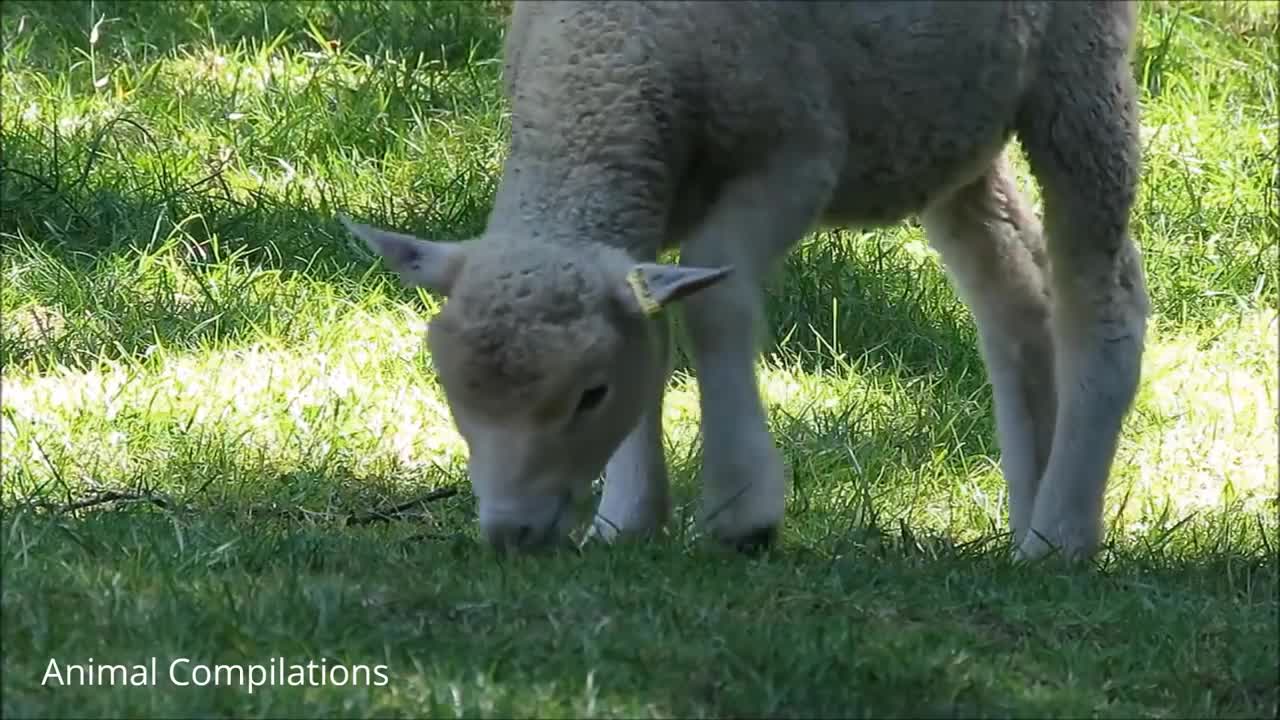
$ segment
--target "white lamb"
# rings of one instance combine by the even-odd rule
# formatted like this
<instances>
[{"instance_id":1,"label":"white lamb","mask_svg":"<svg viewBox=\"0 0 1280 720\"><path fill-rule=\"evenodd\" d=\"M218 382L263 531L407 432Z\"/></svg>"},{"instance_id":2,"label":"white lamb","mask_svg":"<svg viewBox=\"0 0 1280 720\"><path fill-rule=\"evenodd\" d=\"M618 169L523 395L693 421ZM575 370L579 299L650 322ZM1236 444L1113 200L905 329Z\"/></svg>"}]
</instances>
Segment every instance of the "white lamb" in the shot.
<instances>
[{"instance_id":1,"label":"white lamb","mask_svg":"<svg viewBox=\"0 0 1280 720\"><path fill-rule=\"evenodd\" d=\"M671 367L668 323L660 311L680 302L688 328L701 402L703 521L712 536L740 548L770 543L783 519L787 472L769 431L755 372L763 279L785 253L817 226L880 226L917 212L977 324L994 401L1016 556L1035 559L1055 547L1074 559L1095 553L1103 530L1102 503L1121 428L1139 381L1148 305L1142 261L1127 228L1140 172L1136 91L1129 64L1137 8L1130 2L516 2L505 46L504 85L513 112L509 152L487 229L465 243L430 242L342 220L406 282L449 298L428 331L428 346L457 426L466 443L482 535L496 547L530 549L567 536L577 507L603 469L606 483L592 531L601 539L648 535L662 526L671 512L660 412ZM1016 132L1043 193L1047 244L1003 157ZM681 249L678 266L655 262L666 247Z\"/></svg>"}]
</instances>

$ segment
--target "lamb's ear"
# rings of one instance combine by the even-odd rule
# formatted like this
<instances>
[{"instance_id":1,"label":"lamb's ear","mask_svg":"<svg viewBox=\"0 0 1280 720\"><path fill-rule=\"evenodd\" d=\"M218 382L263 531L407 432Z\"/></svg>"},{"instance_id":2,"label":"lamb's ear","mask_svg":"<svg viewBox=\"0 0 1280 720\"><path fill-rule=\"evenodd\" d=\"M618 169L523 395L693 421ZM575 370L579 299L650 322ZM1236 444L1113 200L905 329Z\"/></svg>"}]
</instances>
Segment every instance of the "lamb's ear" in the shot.
<instances>
[{"instance_id":1,"label":"lamb's ear","mask_svg":"<svg viewBox=\"0 0 1280 720\"><path fill-rule=\"evenodd\" d=\"M464 260L463 249L459 244L428 241L410 235L392 232L355 222L344 214L338 213L338 219L352 234L362 239L373 252L382 257L390 269L396 273L406 285L421 287L445 296L449 294Z\"/></svg>"},{"instance_id":2,"label":"lamb's ear","mask_svg":"<svg viewBox=\"0 0 1280 720\"><path fill-rule=\"evenodd\" d=\"M668 305L716 283L730 274L733 266L707 268L655 263L636 263L625 276L625 287L620 288L624 303L629 309L652 316Z\"/></svg>"}]
</instances>

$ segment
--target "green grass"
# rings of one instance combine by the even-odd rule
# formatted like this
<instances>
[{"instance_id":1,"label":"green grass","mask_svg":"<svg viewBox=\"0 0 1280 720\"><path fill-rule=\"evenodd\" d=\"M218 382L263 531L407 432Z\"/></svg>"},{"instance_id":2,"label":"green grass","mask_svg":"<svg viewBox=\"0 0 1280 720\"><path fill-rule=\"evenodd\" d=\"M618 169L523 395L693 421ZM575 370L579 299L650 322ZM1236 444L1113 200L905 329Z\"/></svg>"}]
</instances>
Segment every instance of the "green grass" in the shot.
<instances>
[{"instance_id":1,"label":"green grass","mask_svg":"<svg viewBox=\"0 0 1280 720\"><path fill-rule=\"evenodd\" d=\"M1269 3L1146 3L1134 70L1143 85L1145 175L1133 227L1145 254L1155 309L1140 398L1125 428L1106 511L1113 533L1092 569L1016 568L1007 559L1003 493L987 388L971 322L914 222L887 231L823 233L796 251L769 293L775 339L762 362L774 426L796 477L781 548L757 560L717 553L700 542L693 518L698 460L696 383L683 371L673 383L666 418L679 507L670 536L650 545L501 561L477 542L462 448L428 367L421 332L437 300L399 287L335 222L335 210L433 237L462 239L481 229L503 154L505 108L498 91L502 2L20 2L2 4L0 306L3 715L17 717L122 716L939 716L1275 717L1280 699L1278 432L1277 6ZM386 664L387 686L181 687L169 683L167 663L180 656L205 664ZM161 676L154 688L41 686L48 662L142 664L155 656ZM451 486L460 491L377 522L348 522Z\"/></svg>"}]
</instances>

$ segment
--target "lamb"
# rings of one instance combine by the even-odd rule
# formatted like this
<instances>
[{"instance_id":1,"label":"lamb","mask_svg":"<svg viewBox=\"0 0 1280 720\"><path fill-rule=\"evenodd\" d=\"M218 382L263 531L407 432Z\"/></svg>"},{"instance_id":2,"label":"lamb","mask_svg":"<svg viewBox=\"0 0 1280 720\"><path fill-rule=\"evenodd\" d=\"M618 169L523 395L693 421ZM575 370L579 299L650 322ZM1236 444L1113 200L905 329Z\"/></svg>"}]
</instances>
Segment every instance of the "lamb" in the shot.
<instances>
[{"instance_id":1,"label":"lamb","mask_svg":"<svg viewBox=\"0 0 1280 720\"><path fill-rule=\"evenodd\" d=\"M660 411L671 368L669 310L684 312L699 390L703 447L701 514L708 536L746 550L772 544L783 521L788 474L767 422L756 376L762 283L784 254L817 227L885 226L916 214L978 327L981 353L991 385L1015 558L1030 560L1055 551L1075 560L1096 554L1103 531L1102 505L1121 429L1138 387L1149 303L1141 257L1128 228L1140 172L1135 84L1128 61L1138 13L1133 2L637 2L515 2L504 47L503 83L512 114L508 151L488 224L482 235L462 243L434 242L341 219L405 282L448 297L427 331L427 344L454 421L465 442L483 538L497 549L530 550L564 540L602 470L606 483L590 533L602 541L650 537L671 515ZM1043 195L1043 227L1015 185L1006 147L1016 133ZM679 248L678 264L657 262L666 248Z\"/></svg>"}]
</instances>

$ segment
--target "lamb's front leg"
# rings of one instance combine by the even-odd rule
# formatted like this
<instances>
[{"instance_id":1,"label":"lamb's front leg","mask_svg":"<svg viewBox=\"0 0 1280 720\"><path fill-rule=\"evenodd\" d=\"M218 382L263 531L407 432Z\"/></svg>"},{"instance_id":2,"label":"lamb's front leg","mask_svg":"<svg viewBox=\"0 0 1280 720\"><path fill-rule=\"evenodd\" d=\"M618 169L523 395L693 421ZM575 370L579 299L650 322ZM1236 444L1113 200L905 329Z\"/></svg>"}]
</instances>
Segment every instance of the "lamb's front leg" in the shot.
<instances>
[{"instance_id":1,"label":"lamb's front leg","mask_svg":"<svg viewBox=\"0 0 1280 720\"><path fill-rule=\"evenodd\" d=\"M771 544L784 514L786 481L782 458L768 429L765 409L758 389L754 365L757 349L753 329L760 320L757 284L742 276L685 303L700 391L703 453L702 484L704 523L715 539L746 548Z\"/></svg>"},{"instance_id":2,"label":"lamb's front leg","mask_svg":"<svg viewBox=\"0 0 1280 720\"><path fill-rule=\"evenodd\" d=\"M591 532L595 539L612 541L620 537L647 537L660 530L669 518L671 508L668 476L665 462L662 417L666 380L672 372L672 360L669 321L664 317L655 321L652 329L655 334L655 346L664 363L663 382L655 384L652 396L648 399L644 413L635 427L615 451L606 467L604 489Z\"/></svg>"},{"instance_id":3,"label":"lamb's front leg","mask_svg":"<svg viewBox=\"0 0 1280 720\"><path fill-rule=\"evenodd\" d=\"M828 197L836 176L827 159L843 153L818 152L785 156L761 170L726 185L707 219L682 249L682 264L710 267L731 265L735 270L721 282L682 301L700 392L703 457L703 522L715 539L747 550L773 543L784 514L786 483L784 462L768 429L766 413L757 384L755 362L758 351L758 331L764 322L761 301L763 277L780 257L808 232Z\"/></svg>"}]
</instances>

